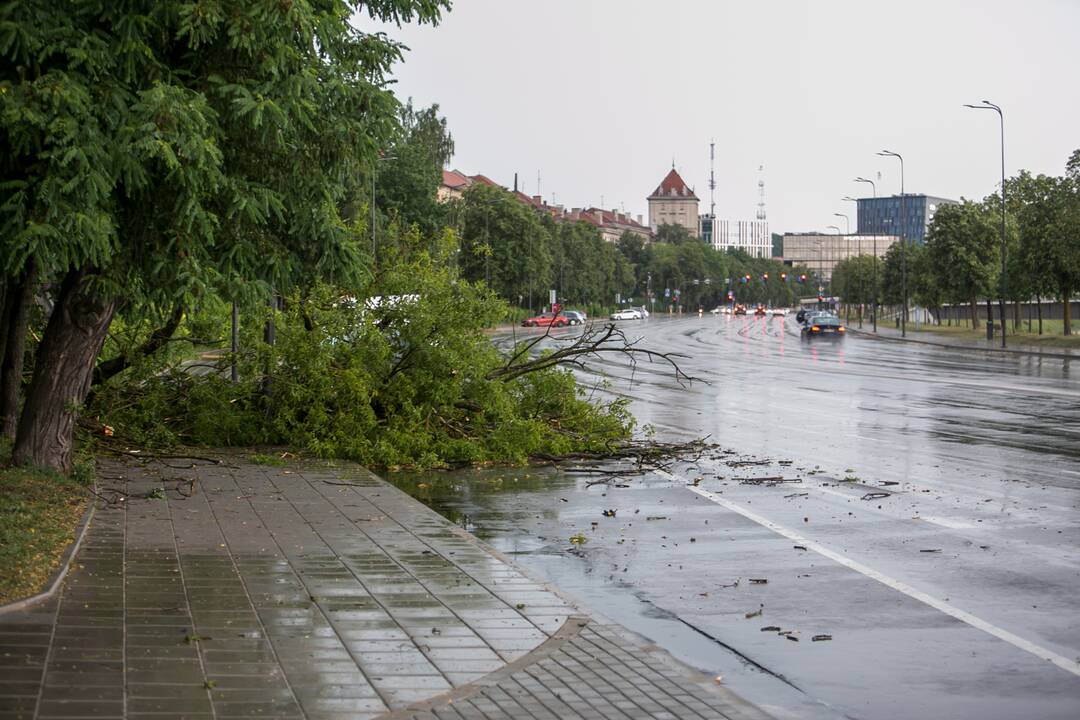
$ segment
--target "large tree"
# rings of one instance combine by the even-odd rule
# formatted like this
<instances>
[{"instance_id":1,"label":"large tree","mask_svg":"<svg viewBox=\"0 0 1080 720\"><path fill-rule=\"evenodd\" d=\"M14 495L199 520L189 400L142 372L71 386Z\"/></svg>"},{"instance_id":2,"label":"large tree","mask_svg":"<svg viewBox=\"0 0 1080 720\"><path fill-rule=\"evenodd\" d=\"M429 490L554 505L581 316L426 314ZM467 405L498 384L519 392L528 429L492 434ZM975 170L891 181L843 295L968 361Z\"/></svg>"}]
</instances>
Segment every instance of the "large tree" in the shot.
<instances>
[{"instance_id":1,"label":"large tree","mask_svg":"<svg viewBox=\"0 0 1080 720\"><path fill-rule=\"evenodd\" d=\"M993 208L985 204L965 200L958 204L946 204L939 208L928 229L926 247L929 263L926 267L932 267L937 281L946 294L961 298L970 304L973 327L978 328L977 301L980 296L987 298L988 305L991 293L995 290L1000 264L1000 241ZM910 275L914 266L909 262L909 290L912 286Z\"/></svg>"},{"instance_id":2,"label":"large tree","mask_svg":"<svg viewBox=\"0 0 1080 720\"><path fill-rule=\"evenodd\" d=\"M82 1L26 0L0 6L0 263L7 288L5 314L18 316L23 283L50 282L52 310L42 336L16 435L13 460L67 471L71 465L73 427L112 318L121 307L171 308L209 292L236 293L240 287L283 290L318 277L341 279L363 270L363 246L340 214L354 181L394 136L399 109L385 78L401 47L381 33L366 33L348 22L353 13L388 22L437 22L448 0L349 0L193 2L174 0Z\"/></svg>"},{"instance_id":3,"label":"large tree","mask_svg":"<svg viewBox=\"0 0 1080 720\"><path fill-rule=\"evenodd\" d=\"M1063 332L1067 336L1072 334L1071 300L1080 286L1080 150L1075 150L1066 164L1066 173L1057 187L1055 221L1047 249L1048 259L1063 305Z\"/></svg>"}]
</instances>

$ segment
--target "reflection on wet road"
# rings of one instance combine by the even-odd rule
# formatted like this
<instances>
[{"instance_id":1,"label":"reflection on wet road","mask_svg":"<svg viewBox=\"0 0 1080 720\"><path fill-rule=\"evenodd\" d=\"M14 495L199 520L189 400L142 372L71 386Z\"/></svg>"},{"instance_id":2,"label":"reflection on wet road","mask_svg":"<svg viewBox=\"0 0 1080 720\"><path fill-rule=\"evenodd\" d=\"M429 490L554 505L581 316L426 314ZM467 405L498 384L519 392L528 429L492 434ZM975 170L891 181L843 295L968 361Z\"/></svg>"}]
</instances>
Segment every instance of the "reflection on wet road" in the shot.
<instances>
[{"instance_id":1,"label":"reflection on wet road","mask_svg":"<svg viewBox=\"0 0 1080 720\"><path fill-rule=\"evenodd\" d=\"M596 611L609 615L705 670L723 675L733 689L780 717L907 718L911 717L1080 718L1080 521L1080 385L1068 360L952 350L851 336L840 342L802 342L795 324L782 318L689 317L629 323L623 327L649 347L686 354L682 369L703 381L681 389L665 367L612 360L593 362L585 383L607 382L598 392L630 398L635 415L666 439L708 436L723 448L696 462L612 485L587 485L587 476L557 472L488 470L399 482ZM590 540L572 552L567 538L579 531Z\"/></svg>"}]
</instances>

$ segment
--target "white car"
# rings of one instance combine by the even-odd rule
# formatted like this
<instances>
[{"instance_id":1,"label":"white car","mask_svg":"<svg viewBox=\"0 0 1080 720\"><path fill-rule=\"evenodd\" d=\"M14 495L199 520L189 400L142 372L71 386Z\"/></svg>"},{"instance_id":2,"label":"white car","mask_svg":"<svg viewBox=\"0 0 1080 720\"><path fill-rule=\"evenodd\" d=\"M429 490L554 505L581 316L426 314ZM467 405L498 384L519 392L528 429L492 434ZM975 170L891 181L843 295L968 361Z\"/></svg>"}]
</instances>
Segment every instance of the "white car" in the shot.
<instances>
[{"instance_id":1,"label":"white car","mask_svg":"<svg viewBox=\"0 0 1080 720\"><path fill-rule=\"evenodd\" d=\"M641 320L643 317L639 310L635 309L624 309L610 315L610 320Z\"/></svg>"},{"instance_id":2,"label":"white car","mask_svg":"<svg viewBox=\"0 0 1080 720\"><path fill-rule=\"evenodd\" d=\"M770 311L770 315L775 316L785 316L788 314L788 310L785 308L775 308Z\"/></svg>"}]
</instances>

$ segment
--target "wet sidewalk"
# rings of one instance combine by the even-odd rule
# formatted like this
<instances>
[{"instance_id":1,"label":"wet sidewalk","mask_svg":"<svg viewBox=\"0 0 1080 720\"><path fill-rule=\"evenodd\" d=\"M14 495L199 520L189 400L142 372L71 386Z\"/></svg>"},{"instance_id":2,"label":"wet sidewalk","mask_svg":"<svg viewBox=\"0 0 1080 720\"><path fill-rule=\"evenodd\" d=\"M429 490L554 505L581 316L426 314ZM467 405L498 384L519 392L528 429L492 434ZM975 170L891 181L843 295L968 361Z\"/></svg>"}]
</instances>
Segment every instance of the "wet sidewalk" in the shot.
<instances>
[{"instance_id":1,"label":"wet sidewalk","mask_svg":"<svg viewBox=\"0 0 1080 720\"><path fill-rule=\"evenodd\" d=\"M765 718L765 714L626 630L579 610L425 506L360 467L330 469L323 466L269 467L231 456L219 464L178 459L146 464L112 461L101 464L98 508L62 589L51 599L28 610L0 614L0 720L19 718L422 718L495 720L499 718Z\"/></svg>"}]
</instances>

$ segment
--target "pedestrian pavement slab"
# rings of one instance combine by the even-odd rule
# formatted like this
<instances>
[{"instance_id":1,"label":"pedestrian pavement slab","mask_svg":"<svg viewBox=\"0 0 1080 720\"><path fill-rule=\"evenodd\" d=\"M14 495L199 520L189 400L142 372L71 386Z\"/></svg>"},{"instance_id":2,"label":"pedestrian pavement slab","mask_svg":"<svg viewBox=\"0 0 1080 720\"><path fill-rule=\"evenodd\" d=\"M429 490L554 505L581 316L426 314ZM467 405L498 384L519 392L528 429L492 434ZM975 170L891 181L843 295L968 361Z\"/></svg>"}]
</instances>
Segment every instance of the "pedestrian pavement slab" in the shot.
<instances>
[{"instance_id":1,"label":"pedestrian pavement slab","mask_svg":"<svg viewBox=\"0 0 1080 720\"><path fill-rule=\"evenodd\" d=\"M377 718L764 718L765 714L626 630L576 607L438 514L361 467L298 462L288 467L257 466L235 453L218 458L114 459L100 461L97 509L60 591L42 603L0 614L0 720L68 718Z\"/></svg>"}]
</instances>

